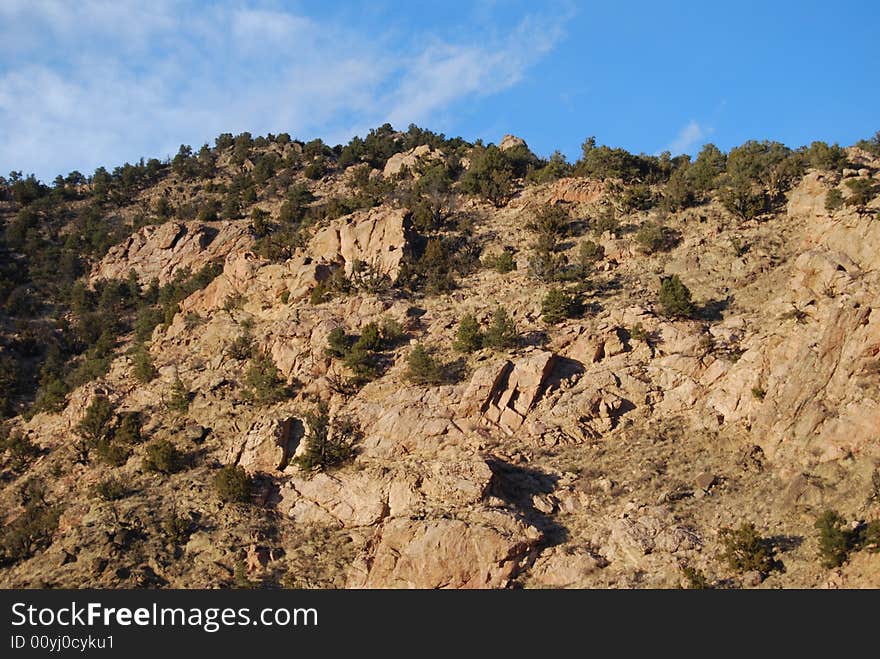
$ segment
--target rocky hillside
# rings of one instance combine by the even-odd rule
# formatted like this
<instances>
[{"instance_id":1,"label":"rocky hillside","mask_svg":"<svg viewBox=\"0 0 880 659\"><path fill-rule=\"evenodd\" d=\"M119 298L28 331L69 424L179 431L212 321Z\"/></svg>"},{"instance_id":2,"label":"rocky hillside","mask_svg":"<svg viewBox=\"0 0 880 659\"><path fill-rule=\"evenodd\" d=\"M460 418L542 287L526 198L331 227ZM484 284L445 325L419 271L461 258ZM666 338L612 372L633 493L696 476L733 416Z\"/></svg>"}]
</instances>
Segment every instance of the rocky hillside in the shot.
<instances>
[{"instance_id":1,"label":"rocky hillside","mask_svg":"<svg viewBox=\"0 0 880 659\"><path fill-rule=\"evenodd\" d=\"M110 238L86 253L66 288L54 292L35 279L12 282L6 295L40 297L26 314L6 303L2 357L39 377L7 381L1 507L0 587L410 587L423 588L880 587L880 177L880 145L870 141L846 150L819 144L795 152L771 143L748 143L726 155L707 147L697 159L637 156L587 142L580 162L536 158L517 137L485 148L425 132L394 133L385 127L343 148L279 138L219 138L215 148L182 153L121 193L121 173L98 200L93 177L49 205L49 191L19 199L21 181L6 181L4 253L34 259L15 232L29 211L68 242L85 240L95 228L81 219L90 211ZM39 329L43 338L28 352L22 343Z\"/></svg>"}]
</instances>

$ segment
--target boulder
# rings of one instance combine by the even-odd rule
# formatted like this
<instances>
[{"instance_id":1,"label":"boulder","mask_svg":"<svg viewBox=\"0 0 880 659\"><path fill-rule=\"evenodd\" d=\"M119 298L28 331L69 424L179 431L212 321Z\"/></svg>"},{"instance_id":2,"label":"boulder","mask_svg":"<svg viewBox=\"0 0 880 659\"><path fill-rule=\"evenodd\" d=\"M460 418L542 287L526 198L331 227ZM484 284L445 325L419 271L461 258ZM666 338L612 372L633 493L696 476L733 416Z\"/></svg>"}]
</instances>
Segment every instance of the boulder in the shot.
<instances>
[{"instance_id":1,"label":"boulder","mask_svg":"<svg viewBox=\"0 0 880 659\"><path fill-rule=\"evenodd\" d=\"M226 464L238 464L251 472L275 472L284 468L289 460L295 453L304 434L304 425L299 419L290 417L282 419L271 419L256 422L247 433L242 440L233 443L227 450Z\"/></svg>"},{"instance_id":2,"label":"boulder","mask_svg":"<svg viewBox=\"0 0 880 659\"><path fill-rule=\"evenodd\" d=\"M347 584L351 588L477 588L502 588L507 586L535 551L541 537L537 530L502 514L485 513L478 521L471 522L459 519L393 519L378 527L369 543L370 550L356 562Z\"/></svg>"}]
</instances>

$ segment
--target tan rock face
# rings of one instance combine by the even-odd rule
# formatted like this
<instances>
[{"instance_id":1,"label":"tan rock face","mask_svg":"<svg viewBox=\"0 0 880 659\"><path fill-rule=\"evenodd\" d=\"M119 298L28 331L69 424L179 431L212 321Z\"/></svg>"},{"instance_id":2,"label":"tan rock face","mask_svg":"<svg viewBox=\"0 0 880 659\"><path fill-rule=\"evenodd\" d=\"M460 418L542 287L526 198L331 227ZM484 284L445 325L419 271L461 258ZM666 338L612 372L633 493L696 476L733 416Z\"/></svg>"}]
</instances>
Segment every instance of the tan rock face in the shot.
<instances>
[{"instance_id":1,"label":"tan rock face","mask_svg":"<svg viewBox=\"0 0 880 659\"><path fill-rule=\"evenodd\" d=\"M554 548L541 555L530 571L530 585L545 588L580 588L589 587L589 575L602 568L602 562L588 552L580 551L575 551L568 553Z\"/></svg>"},{"instance_id":2,"label":"tan rock face","mask_svg":"<svg viewBox=\"0 0 880 659\"><path fill-rule=\"evenodd\" d=\"M444 156L441 151L432 149L431 145L421 145L406 152L398 153L391 156L386 163L382 175L386 179L396 176L405 168L409 170L417 179L420 176L419 169L432 163L442 161Z\"/></svg>"},{"instance_id":3,"label":"tan rock face","mask_svg":"<svg viewBox=\"0 0 880 659\"><path fill-rule=\"evenodd\" d=\"M537 533L501 514L496 514L478 522L468 522L456 519L437 519L425 521L402 519L392 520L378 528L371 542L373 549L369 558L355 565L347 586L358 588L504 588L535 549L538 539Z\"/></svg>"},{"instance_id":4,"label":"tan rock face","mask_svg":"<svg viewBox=\"0 0 880 659\"><path fill-rule=\"evenodd\" d=\"M253 244L249 222L168 222L158 226L148 226L133 234L126 240L110 249L107 254L94 268L89 279L92 283L99 279L125 279L133 269L141 282L146 283L156 278L161 286L172 280L179 269L188 267L194 272L210 262L224 259L231 253L240 253L249 250Z\"/></svg>"},{"instance_id":5,"label":"tan rock face","mask_svg":"<svg viewBox=\"0 0 880 659\"><path fill-rule=\"evenodd\" d=\"M233 252L227 257L222 273L205 288L196 292L180 304L183 314L190 312L205 315L229 306L242 306L245 310L262 314L264 310L283 305L283 300L296 301L305 298L318 282L330 276L329 266L318 263L303 255L298 255L281 264L270 264L249 252Z\"/></svg>"},{"instance_id":6,"label":"tan rock face","mask_svg":"<svg viewBox=\"0 0 880 659\"><path fill-rule=\"evenodd\" d=\"M654 553L674 553L699 549L703 544L700 538L691 530L674 522L669 516L668 511L658 507L639 511L611 522L609 544L605 551L607 555L638 564L642 562L644 556Z\"/></svg>"},{"instance_id":7,"label":"tan rock face","mask_svg":"<svg viewBox=\"0 0 880 659\"><path fill-rule=\"evenodd\" d=\"M523 423L527 414L542 393L554 364L555 355L548 351L539 351L512 361L505 361L498 365L482 367L475 372L470 384L464 394L459 413L468 416L478 412L481 418L510 432L517 430Z\"/></svg>"},{"instance_id":8,"label":"tan rock face","mask_svg":"<svg viewBox=\"0 0 880 659\"><path fill-rule=\"evenodd\" d=\"M507 133L503 138L499 145L499 150L504 151L518 147L523 147L528 148L526 142L521 138Z\"/></svg>"},{"instance_id":9,"label":"tan rock face","mask_svg":"<svg viewBox=\"0 0 880 659\"><path fill-rule=\"evenodd\" d=\"M605 190L604 184L598 181L579 178L563 178L554 182L550 189L548 202L552 204L562 202L584 204L593 203L601 199Z\"/></svg>"},{"instance_id":10,"label":"tan rock face","mask_svg":"<svg viewBox=\"0 0 880 659\"><path fill-rule=\"evenodd\" d=\"M399 275L401 263L410 247L410 228L407 210L381 207L365 212L358 212L347 217L336 220L316 234L310 243L308 251L315 258L334 263L343 263L347 274L351 274L354 262L361 260L393 280Z\"/></svg>"},{"instance_id":11,"label":"tan rock face","mask_svg":"<svg viewBox=\"0 0 880 659\"><path fill-rule=\"evenodd\" d=\"M880 351L880 324L876 293L880 288L880 279L874 263L861 257L861 241L854 240L850 248L833 228L827 235L834 236L834 247L856 251L863 269L846 252L819 247L802 253L795 262L787 290L774 307L779 319L776 327L753 341L749 350L716 382L708 396L708 405L727 422L740 422L750 428L756 442L771 459L807 464L841 458L849 452L870 456L880 454L875 432L880 425L880 394L875 375Z\"/></svg>"},{"instance_id":12,"label":"tan rock face","mask_svg":"<svg viewBox=\"0 0 880 659\"><path fill-rule=\"evenodd\" d=\"M295 453L305 433L302 421L295 418L259 420L242 439L241 442L236 441L231 444L225 462L229 464L238 464L250 471L274 472L283 468Z\"/></svg>"}]
</instances>

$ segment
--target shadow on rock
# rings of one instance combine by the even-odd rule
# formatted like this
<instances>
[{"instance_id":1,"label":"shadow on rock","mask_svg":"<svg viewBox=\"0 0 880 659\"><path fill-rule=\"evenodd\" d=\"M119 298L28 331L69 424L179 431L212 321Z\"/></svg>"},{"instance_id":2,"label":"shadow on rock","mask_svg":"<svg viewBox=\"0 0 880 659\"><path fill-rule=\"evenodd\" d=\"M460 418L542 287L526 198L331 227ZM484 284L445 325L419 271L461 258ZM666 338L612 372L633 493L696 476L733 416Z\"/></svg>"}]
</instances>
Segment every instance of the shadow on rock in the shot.
<instances>
[{"instance_id":1,"label":"shadow on rock","mask_svg":"<svg viewBox=\"0 0 880 659\"><path fill-rule=\"evenodd\" d=\"M543 533L546 545L551 546L560 544L568 540L568 531L566 527L558 523L553 516L556 511L557 503L552 495L558 481L558 476L548 474L536 469L510 464L496 457L491 457L486 461L493 474L489 492L509 505L522 521L537 528Z\"/></svg>"}]
</instances>

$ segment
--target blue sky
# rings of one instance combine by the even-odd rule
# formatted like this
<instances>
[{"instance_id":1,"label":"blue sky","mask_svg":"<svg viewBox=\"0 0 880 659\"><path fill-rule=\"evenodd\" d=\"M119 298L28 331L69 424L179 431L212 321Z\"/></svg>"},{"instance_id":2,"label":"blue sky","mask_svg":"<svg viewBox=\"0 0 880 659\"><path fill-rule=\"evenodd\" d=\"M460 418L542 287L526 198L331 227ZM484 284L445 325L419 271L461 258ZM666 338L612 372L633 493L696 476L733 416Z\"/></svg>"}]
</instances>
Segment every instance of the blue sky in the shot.
<instances>
[{"instance_id":1,"label":"blue sky","mask_svg":"<svg viewBox=\"0 0 880 659\"><path fill-rule=\"evenodd\" d=\"M505 133L518 134L541 156L560 148L573 161L585 137L638 152L694 152L709 140L725 150L750 138L779 140L794 147L817 139L849 145L880 130L880 56L876 47L880 10L877 0L726 2L576 2L571 0L442 2L326 2L151 0L1 0L0 5L0 173L21 169L48 180L74 169L87 173L146 157L172 156L182 142L198 147L222 132L287 133L304 140L319 136L334 145L387 121L404 130L410 122L450 135L498 142Z\"/></svg>"}]
</instances>

